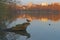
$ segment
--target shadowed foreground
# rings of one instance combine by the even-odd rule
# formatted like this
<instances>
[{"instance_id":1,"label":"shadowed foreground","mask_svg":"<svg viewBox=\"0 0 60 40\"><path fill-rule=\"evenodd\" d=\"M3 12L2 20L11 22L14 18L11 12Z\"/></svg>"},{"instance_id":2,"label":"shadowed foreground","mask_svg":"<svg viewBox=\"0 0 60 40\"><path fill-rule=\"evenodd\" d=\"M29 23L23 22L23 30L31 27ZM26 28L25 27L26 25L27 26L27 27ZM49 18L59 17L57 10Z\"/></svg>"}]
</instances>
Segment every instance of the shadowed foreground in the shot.
<instances>
[{"instance_id":1,"label":"shadowed foreground","mask_svg":"<svg viewBox=\"0 0 60 40\"><path fill-rule=\"evenodd\" d=\"M28 22L25 23L16 25L15 27L5 29L2 31L22 31L26 30L28 25L30 25L30 23Z\"/></svg>"},{"instance_id":2,"label":"shadowed foreground","mask_svg":"<svg viewBox=\"0 0 60 40\"><path fill-rule=\"evenodd\" d=\"M19 24L14 27L5 29L4 30L0 30L1 34L0 32L0 35L2 35L0 38L1 40L7 40L9 39L5 37L6 36L7 36L6 34L8 33L8 34L9 35L11 35L7 37L9 37L13 34L13 33L21 35L24 36L26 36L28 40L29 37L30 39L30 34L28 33L26 29L27 29L28 25L30 25L30 23L28 22L24 22L26 23ZM13 38L13 40L16 40L16 38ZM9 33L9 32L12 33L12 34L10 34ZM14 35L13 37L15 37ZM1 38L2 38L3 39L1 39ZM9 38L10 39L12 38Z\"/></svg>"}]
</instances>

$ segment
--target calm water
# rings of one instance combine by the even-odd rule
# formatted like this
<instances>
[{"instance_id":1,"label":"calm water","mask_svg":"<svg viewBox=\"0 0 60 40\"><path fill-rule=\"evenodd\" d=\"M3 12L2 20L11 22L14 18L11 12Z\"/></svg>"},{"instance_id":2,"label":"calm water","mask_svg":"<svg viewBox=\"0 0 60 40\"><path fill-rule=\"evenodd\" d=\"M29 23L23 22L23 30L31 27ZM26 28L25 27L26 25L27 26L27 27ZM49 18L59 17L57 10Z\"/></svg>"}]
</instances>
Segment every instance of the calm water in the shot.
<instances>
[{"instance_id":1,"label":"calm water","mask_svg":"<svg viewBox=\"0 0 60 40\"><path fill-rule=\"evenodd\" d=\"M6 6L4 6L2 3L0 8L0 40L60 40L60 11L57 11L57 10L46 9L46 10L43 9L42 10L20 10L18 9L18 10L15 10L15 8L12 8L11 9L10 8L7 10L7 8L5 8ZM17 27L19 23L19 25L22 25L22 28L21 28L23 30L25 26L26 27L26 30L23 31L16 31L16 30L18 30L19 28L17 29L17 28L15 29L15 31L11 31L9 32L9 30L6 31L6 30L1 31L1 29L5 29L5 28L13 28L14 29L14 27ZM30 23L27 23L27 21L26 20L27 18L31 20L31 22ZM7 11L9 10L9 15ZM12 29L9 29L12 30ZM5 9L4 8L5 8Z\"/></svg>"},{"instance_id":2,"label":"calm water","mask_svg":"<svg viewBox=\"0 0 60 40\"><path fill-rule=\"evenodd\" d=\"M3 20L3 22L0 21L1 23L4 23L5 22L5 24L1 24L1 28L12 28L12 27L18 27L16 26L17 25L19 24L19 25L22 25L23 28L22 29L26 26L26 30L23 31L12 31L12 32L10 32L7 30L7 31L0 31L0 40L60 40L60 13L53 13L51 14L51 13L48 14L48 13L43 12L39 14L39 13L35 13L35 14L34 13L27 13L26 14L24 13L24 14L17 14L21 16L16 17L14 18L13 15L15 16L15 14L13 14L13 15L11 14L12 15L12 20L11 19L8 19L8 21L6 21L6 22ZM29 24L27 23L26 19L30 19L31 21ZM4 25L6 25L5 27ZM10 22L9 22L10 21ZM26 23L27 23L27 24ZM18 28L19 29L19 28ZM11 30L11 29L10 29ZM17 29L16 30L17 30Z\"/></svg>"},{"instance_id":3,"label":"calm water","mask_svg":"<svg viewBox=\"0 0 60 40\"><path fill-rule=\"evenodd\" d=\"M21 31L11 32L1 32L1 33L0 36L1 34L0 39L3 40L60 40L60 21L54 22L50 20L46 21L37 20L33 20L31 21L29 26L27 26L27 28L25 32ZM7 28L11 28L11 27L16 25L19 24L25 23L27 21L24 19L19 18L17 19L8 25ZM49 26L49 24L50 24L50 25ZM29 35L28 36L28 34L29 34Z\"/></svg>"}]
</instances>

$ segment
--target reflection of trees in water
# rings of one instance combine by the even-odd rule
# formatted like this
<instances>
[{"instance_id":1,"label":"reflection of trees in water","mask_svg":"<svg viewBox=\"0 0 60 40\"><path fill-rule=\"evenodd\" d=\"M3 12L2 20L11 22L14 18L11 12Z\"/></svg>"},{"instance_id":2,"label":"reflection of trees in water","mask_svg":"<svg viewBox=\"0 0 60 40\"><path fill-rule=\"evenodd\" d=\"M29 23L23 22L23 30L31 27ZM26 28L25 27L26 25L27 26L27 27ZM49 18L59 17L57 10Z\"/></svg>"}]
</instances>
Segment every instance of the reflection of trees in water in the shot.
<instances>
[{"instance_id":1,"label":"reflection of trees in water","mask_svg":"<svg viewBox=\"0 0 60 40\"><path fill-rule=\"evenodd\" d=\"M24 22L26 23L18 24L17 25L12 27L13 28L7 28L3 30L5 31L15 31L22 30L26 30L27 26L31 24L28 22Z\"/></svg>"},{"instance_id":2,"label":"reflection of trees in water","mask_svg":"<svg viewBox=\"0 0 60 40\"><path fill-rule=\"evenodd\" d=\"M15 8L16 4L12 2L10 2L12 0L1 0L0 3L0 29L2 29L6 28L6 25L5 25L8 20L10 24L10 21L11 23L13 19L14 20L17 16L16 11L16 6ZM9 4L10 5L6 5L8 4L9 1ZM13 6L13 8L10 7ZM7 4L5 4L6 2ZM12 17L13 17L14 18L12 18Z\"/></svg>"},{"instance_id":3,"label":"reflection of trees in water","mask_svg":"<svg viewBox=\"0 0 60 40\"><path fill-rule=\"evenodd\" d=\"M0 32L0 40L7 40L6 36L5 38L6 34L7 33L0 31Z\"/></svg>"},{"instance_id":4,"label":"reflection of trees in water","mask_svg":"<svg viewBox=\"0 0 60 40\"><path fill-rule=\"evenodd\" d=\"M10 0L8 1L8 2L11 3L9 5L6 5L7 4L1 3L2 0L0 1L0 29L3 29L6 28L6 23L8 21L10 24L13 20L15 20L18 16L21 16L22 17L21 15L24 15L25 14L25 18L27 18L27 15L32 18L35 18L38 19L38 18L47 18L51 20L59 20L60 19L60 12L58 10L51 10L51 9L29 9L27 10L27 9L26 10L23 10L23 9L18 9L16 8L16 4L14 0L14 3L13 2L9 2L9 1L12 1ZM6 1L7 1L7 0Z\"/></svg>"},{"instance_id":5,"label":"reflection of trees in water","mask_svg":"<svg viewBox=\"0 0 60 40\"><path fill-rule=\"evenodd\" d=\"M9 32L6 37L7 37L7 39L11 40L11 39L15 40L19 38L21 37L19 36L26 36L28 40L29 37L30 39L30 34L26 31L15 31L13 32Z\"/></svg>"},{"instance_id":6,"label":"reflection of trees in water","mask_svg":"<svg viewBox=\"0 0 60 40\"><path fill-rule=\"evenodd\" d=\"M0 3L0 30L2 29L5 29L6 28L6 22L9 21L10 24L14 20L17 18L18 15L16 10L15 5L13 6L13 8L11 8L11 5L7 5L3 3ZM19 34L24 36L27 36L29 38L30 37L30 34L25 30L24 31L18 31L19 32L16 31L12 33L8 33L8 34L6 32L2 32L0 31L0 40L10 40L10 39L12 40L16 40L17 36L16 34ZM13 33L15 33L14 35ZM9 35L8 37L7 35ZM9 37L9 39L7 39ZM12 39L11 38L12 37ZM12 35L12 36L11 35ZM16 36L15 36L16 35ZM7 36L7 37L6 36Z\"/></svg>"},{"instance_id":7,"label":"reflection of trees in water","mask_svg":"<svg viewBox=\"0 0 60 40\"><path fill-rule=\"evenodd\" d=\"M20 35L24 36L27 36L25 37L30 38L30 34L28 33L26 29L29 24L30 26L30 23L28 22L24 22L26 23L18 24L17 23L16 27L8 28L10 29L5 29L1 31L0 36L1 36L0 39L5 40L5 39L8 40L17 40L15 39L19 38ZM19 35L17 35L18 33ZM17 29L18 29L18 30L17 31Z\"/></svg>"},{"instance_id":8,"label":"reflection of trees in water","mask_svg":"<svg viewBox=\"0 0 60 40\"><path fill-rule=\"evenodd\" d=\"M7 39L10 40L16 40L18 36L19 35L14 34L16 33L8 32L8 34L6 36Z\"/></svg>"},{"instance_id":9,"label":"reflection of trees in water","mask_svg":"<svg viewBox=\"0 0 60 40\"><path fill-rule=\"evenodd\" d=\"M17 18L19 13L18 14L18 10L17 12L15 5L16 7L16 4L11 5L13 4L9 5L7 5L2 2L2 0L0 2L0 39L1 40L10 40L10 39L13 40L16 40L16 36L14 36L14 35L19 34L25 36L27 36L28 39L30 36L30 35L26 30L22 31L13 31L15 32L12 32L16 34L8 33L7 35L7 32L5 32L1 31L1 29L5 29L7 25L6 26L6 22L9 22L10 23ZM28 24L21 24L23 27L22 28L26 27ZM11 39L11 38L7 39L8 37L5 36L9 35L10 38L12 34L13 36L11 37L13 38ZM11 8L11 6L12 6L12 7Z\"/></svg>"},{"instance_id":10,"label":"reflection of trees in water","mask_svg":"<svg viewBox=\"0 0 60 40\"><path fill-rule=\"evenodd\" d=\"M37 20L40 20L41 18L47 18L48 20L57 21L60 20L60 12L58 10L44 10L44 9L40 10L39 11L35 10L33 12L31 9L30 11L28 10L28 11L25 11L25 14L23 10L23 12L22 15L19 16L19 18L30 18L30 19L37 19ZM28 11L29 11L29 12ZM25 15L25 16L24 15ZM24 17L23 17L24 16Z\"/></svg>"}]
</instances>

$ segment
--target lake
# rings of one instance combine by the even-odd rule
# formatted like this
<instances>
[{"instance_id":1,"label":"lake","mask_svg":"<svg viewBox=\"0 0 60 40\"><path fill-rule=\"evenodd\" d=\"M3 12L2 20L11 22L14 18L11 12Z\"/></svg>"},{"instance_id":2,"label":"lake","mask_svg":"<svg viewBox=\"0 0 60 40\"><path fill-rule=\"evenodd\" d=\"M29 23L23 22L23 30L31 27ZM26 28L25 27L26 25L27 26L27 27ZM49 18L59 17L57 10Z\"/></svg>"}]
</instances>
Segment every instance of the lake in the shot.
<instances>
[{"instance_id":1,"label":"lake","mask_svg":"<svg viewBox=\"0 0 60 40\"><path fill-rule=\"evenodd\" d=\"M27 22L26 19L30 19L31 20L31 22L29 22L30 24L27 27L25 31L15 31L15 32L2 32L0 33L1 36L0 37L1 40L59 40L60 39L60 21L58 20L57 22L55 19L51 19L51 16L49 20L48 17L43 17L42 15L41 17L38 16L37 17L33 15L33 16L30 17L30 16L29 16L30 14L26 16L25 14L22 14L22 16L20 16L11 22L9 25L7 25L7 28L12 28L13 26L16 26L17 24L22 24ZM7 22L7 23L9 23ZM38 15L38 14L37 14ZM39 18L38 18L39 17Z\"/></svg>"},{"instance_id":2,"label":"lake","mask_svg":"<svg viewBox=\"0 0 60 40\"><path fill-rule=\"evenodd\" d=\"M29 9L24 10L26 9L22 10L19 9L15 10L15 6L11 8L10 6L9 8L7 4L5 7L5 4L1 4L0 7L1 5L0 10L0 40L60 40L60 11L56 10L48 9L39 9L39 11L36 7L36 9L32 9L32 8L28 10ZM44 8L44 7L43 6L43 8Z\"/></svg>"}]
</instances>

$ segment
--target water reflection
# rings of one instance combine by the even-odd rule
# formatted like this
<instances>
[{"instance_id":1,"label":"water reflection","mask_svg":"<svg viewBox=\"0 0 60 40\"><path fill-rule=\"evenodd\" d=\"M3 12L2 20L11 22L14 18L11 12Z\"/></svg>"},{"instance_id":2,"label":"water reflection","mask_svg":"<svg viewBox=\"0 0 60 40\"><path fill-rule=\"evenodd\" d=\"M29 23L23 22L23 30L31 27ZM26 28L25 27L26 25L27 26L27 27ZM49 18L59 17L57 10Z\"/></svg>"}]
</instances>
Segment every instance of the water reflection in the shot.
<instances>
[{"instance_id":1,"label":"water reflection","mask_svg":"<svg viewBox=\"0 0 60 40\"><path fill-rule=\"evenodd\" d=\"M16 36L12 36L13 38L11 39L11 37L10 37L11 35L15 35L18 34L23 36L26 36L28 40L28 38L30 38L30 33L27 32L26 28L27 29L28 25L30 25L30 23L29 22L25 22L26 23L18 24L16 25L16 27L13 27L8 29L4 29L4 30L0 31L0 38L1 40L10 40L11 39L11 40L16 40L16 38L13 37L16 37ZM10 36L9 36L10 35ZM9 38L8 37L9 37Z\"/></svg>"},{"instance_id":2,"label":"water reflection","mask_svg":"<svg viewBox=\"0 0 60 40\"><path fill-rule=\"evenodd\" d=\"M48 20L55 21L55 22L60 20L60 13L56 12L56 13L50 12L49 14L48 11L45 10L45 13L44 10L40 12L40 11L39 12L37 10L36 13L32 12L31 10L30 12L32 12L32 13L29 13L26 11L26 13L23 13L18 18L28 18L32 20L41 20L41 21L48 21ZM44 13L43 13L44 12Z\"/></svg>"},{"instance_id":3,"label":"water reflection","mask_svg":"<svg viewBox=\"0 0 60 40\"><path fill-rule=\"evenodd\" d=\"M7 40L6 35L6 33L1 31L0 32L0 40Z\"/></svg>"},{"instance_id":4,"label":"water reflection","mask_svg":"<svg viewBox=\"0 0 60 40\"><path fill-rule=\"evenodd\" d=\"M13 33L19 34L23 36L27 36L27 39L30 38L30 34L25 30L23 31L13 31Z\"/></svg>"},{"instance_id":5,"label":"water reflection","mask_svg":"<svg viewBox=\"0 0 60 40\"><path fill-rule=\"evenodd\" d=\"M60 11L57 10L52 10L47 8L47 9L29 9L29 10L20 10L20 9L15 9L15 7L11 8L11 6L7 8L4 8L8 6L3 6L2 4L1 7L0 7L2 11L0 11L0 40L16 40L18 36L18 35L15 34L19 34L19 37L20 35L26 36L27 38L30 38L30 34L27 32L27 30L26 30L27 28L31 24L29 23L30 21L29 20L33 20L34 22L32 22L32 25L33 27L32 26L30 31L31 31L31 34L34 34L32 35L32 39L37 40L39 38L39 39L42 39L44 40L48 38L48 39L56 39L57 38L59 40L59 37L60 37L60 32L59 31L60 31L60 29L59 29L60 27L59 26L60 26L60 22L58 22L56 24L52 22L51 21L57 21L60 20ZM27 20L27 22L21 24L18 24L15 27L12 27L7 29L7 25L6 24L8 22L8 24L12 23L15 19L17 19L17 18L26 18L29 19L29 20ZM48 21L48 22L44 23L41 22L41 21ZM38 21L34 21L34 20L41 20L38 22ZM53 30L55 30L55 32L52 32ZM7 9L9 12L7 13ZM49 22L48 20L52 20ZM15 23L18 23L19 21ZM47 23L49 26L47 26ZM50 25L49 23L51 23ZM52 36L52 35L54 35ZM55 37L53 38L53 37ZM52 24L53 24L53 25ZM55 25L54 24L55 24ZM50 27L49 27L50 26ZM4 30L3 29L4 29ZM2 30L2 31L1 31ZM40 38L39 37L40 37ZM19 40L20 40L20 39Z\"/></svg>"},{"instance_id":6,"label":"water reflection","mask_svg":"<svg viewBox=\"0 0 60 40\"><path fill-rule=\"evenodd\" d=\"M15 27L4 29L6 30L11 31L15 31L18 30L16 31L21 30L26 30L27 26L31 24L27 22L25 23L16 25Z\"/></svg>"}]
</instances>

